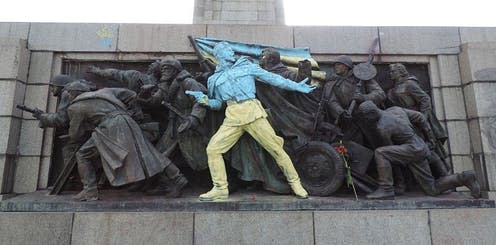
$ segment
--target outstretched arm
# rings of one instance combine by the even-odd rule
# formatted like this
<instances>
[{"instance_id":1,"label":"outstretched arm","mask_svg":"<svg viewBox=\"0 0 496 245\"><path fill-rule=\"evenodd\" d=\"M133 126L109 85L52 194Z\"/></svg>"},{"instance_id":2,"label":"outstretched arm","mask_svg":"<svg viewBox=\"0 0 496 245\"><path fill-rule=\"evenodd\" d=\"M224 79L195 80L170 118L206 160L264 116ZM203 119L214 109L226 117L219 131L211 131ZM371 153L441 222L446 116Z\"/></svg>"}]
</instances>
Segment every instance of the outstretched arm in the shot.
<instances>
[{"instance_id":1,"label":"outstretched arm","mask_svg":"<svg viewBox=\"0 0 496 245\"><path fill-rule=\"evenodd\" d=\"M307 84L308 78L306 78L300 82L295 82L291 80L283 78L283 77L265 70L256 65L252 65L250 71L256 78L266 83L283 89L305 93L309 93L315 89L315 86Z\"/></svg>"},{"instance_id":2,"label":"outstretched arm","mask_svg":"<svg viewBox=\"0 0 496 245\"><path fill-rule=\"evenodd\" d=\"M222 100L214 98L210 98L202 92L198 91L186 90L185 93L194 97L197 103L198 103L202 105L207 106L212 109L215 110L219 110L222 106Z\"/></svg>"}]
</instances>

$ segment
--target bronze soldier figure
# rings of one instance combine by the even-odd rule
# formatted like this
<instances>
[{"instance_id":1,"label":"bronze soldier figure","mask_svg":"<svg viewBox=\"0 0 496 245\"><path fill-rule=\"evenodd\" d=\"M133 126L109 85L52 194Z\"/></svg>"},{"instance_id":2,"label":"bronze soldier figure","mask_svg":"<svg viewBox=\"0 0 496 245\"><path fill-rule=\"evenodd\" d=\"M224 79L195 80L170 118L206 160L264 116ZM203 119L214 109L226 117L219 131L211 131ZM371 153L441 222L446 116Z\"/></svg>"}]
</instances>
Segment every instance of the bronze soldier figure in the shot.
<instances>
[{"instance_id":1,"label":"bronze soldier figure","mask_svg":"<svg viewBox=\"0 0 496 245\"><path fill-rule=\"evenodd\" d=\"M69 119L67 109L70 104L70 97L69 93L65 88L73 84L77 84L84 87L87 91L95 90L96 86L91 82L83 80L76 80L64 74L60 74L52 78L49 84L51 93L58 98L59 101L56 112L52 113L42 113L37 115L33 114L39 121L39 128L57 128L57 135L66 135L69 127ZM64 142L62 149L63 165L68 165L77 149L90 137L87 133L76 141L75 140ZM61 139L66 141L66 138Z\"/></svg>"},{"instance_id":2,"label":"bronze soldier figure","mask_svg":"<svg viewBox=\"0 0 496 245\"><path fill-rule=\"evenodd\" d=\"M447 155L442 146L447 139L447 135L433 112L431 100L428 94L420 88L416 77L409 74L404 65L397 63L389 65L390 71L390 76L394 83L394 87L388 91L387 97L389 102L393 105L421 112L428 121L432 130L436 141L428 142L430 143L430 147L434 152L429 161L433 168L435 168L440 176L444 176L449 175L450 167L444 160L447 156Z\"/></svg>"},{"instance_id":3,"label":"bronze soldier figure","mask_svg":"<svg viewBox=\"0 0 496 245\"><path fill-rule=\"evenodd\" d=\"M419 184L427 195L436 195L459 186L466 185L471 191L471 195L475 198L480 197L480 185L476 179L474 171L465 171L460 174L449 175L436 179L432 175L428 163L426 159L430 153L428 147L425 143L415 132L410 123L402 119L400 119L390 112L381 110L371 101L366 101L359 106L358 111L367 130L371 131L382 145L374 150L374 156L377 167L379 188L376 191L366 196L371 199L381 199L394 198L392 166L399 165L408 167Z\"/></svg>"},{"instance_id":4,"label":"bronze soldier figure","mask_svg":"<svg viewBox=\"0 0 496 245\"><path fill-rule=\"evenodd\" d=\"M69 86L67 89L71 95L72 100L68 110L68 114L70 121L69 135L71 140L77 140L88 131L92 131L90 139L86 141L76 153L79 174L83 183L83 190L73 198L79 201L89 201L98 199L98 193L95 168L96 166L92 160L96 157L100 158L103 170L111 186L119 186L142 180L163 172L169 179L170 186L168 197L178 197L182 188L187 184L187 180L182 175L177 167L168 159L158 152L154 147L143 135L138 125L131 116L140 117L140 109L136 105L136 95L133 91L122 88L106 88L93 92L89 92L82 86Z\"/></svg>"},{"instance_id":5,"label":"bronze soldier figure","mask_svg":"<svg viewBox=\"0 0 496 245\"><path fill-rule=\"evenodd\" d=\"M353 100L358 105L363 102L369 100L373 102L377 105L382 105L386 97L384 92L377 82L373 79L365 81L362 81L353 75L353 63L350 57L345 55L338 56L334 67L336 74L329 79L326 83L323 90L324 102L328 104L327 108L330 113L332 118L336 121L338 126L342 129L343 135L343 140L347 141L350 140L363 145L363 138L362 133L357 124L357 118L353 118L354 114L350 107Z\"/></svg>"},{"instance_id":6,"label":"bronze soldier figure","mask_svg":"<svg viewBox=\"0 0 496 245\"><path fill-rule=\"evenodd\" d=\"M300 66L297 71L291 70L281 62L280 53L275 49L271 48L267 48L262 51L259 65L264 69L270 72L274 73L292 81L299 82L306 78L311 80L311 66L310 62L300 62ZM263 89L258 89L257 93L261 96L272 96L269 94L276 92L281 94L288 101L302 111L309 113L314 113L318 107L318 100L315 95L315 92L304 94L292 91L285 90L274 87L263 86ZM265 90L271 90L269 91L263 91Z\"/></svg>"},{"instance_id":7,"label":"bronze soldier figure","mask_svg":"<svg viewBox=\"0 0 496 245\"><path fill-rule=\"evenodd\" d=\"M195 102L194 98L185 94L185 90L198 91L206 94L207 89L201 84L195 80L189 72L184 69L179 61L175 59L161 60L161 76L160 83L157 85L158 89L153 93L142 92L138 96L142 106L156 106L162 104L165 106L162 110L169 110L169 118L167 124L167 128L155 146L164 156L169 157L177 149L178 149L188 165L196 171L208 168L206 151L204 149L207 147L208 139L204 132L202 124L206 114L206 108ZM162 193L164 191L160 186L152 190L147 193L154 194ZM142 91L148 91L151 85L145 85Z\"/></svg>"}]
</instances>

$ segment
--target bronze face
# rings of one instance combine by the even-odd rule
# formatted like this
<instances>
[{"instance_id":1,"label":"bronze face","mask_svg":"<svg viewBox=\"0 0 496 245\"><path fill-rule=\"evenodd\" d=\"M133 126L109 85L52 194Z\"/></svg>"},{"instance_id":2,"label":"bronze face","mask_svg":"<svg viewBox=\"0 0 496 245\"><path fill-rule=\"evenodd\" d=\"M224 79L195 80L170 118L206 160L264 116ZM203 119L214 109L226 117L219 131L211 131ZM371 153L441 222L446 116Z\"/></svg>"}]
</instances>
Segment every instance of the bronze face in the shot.
<instances>
[{"instance_id":1,"label":"bronze face","mask_svg":"<svg viewBox=\"0 0 496 245\"><path fill-rule=\"evenodd\" d=\"M177 71L174 67L166 65L163 65L161 69L161 80L164 81L171 81L175 76L177 72Z\"/></svg>"},{"instance_id":2,"label":"bronze face","mask_svg":"<svg viewBox=\"0 0 496 245\"><path fill-rule=\"evenodd\" d=\"M347 66L341 63L335 63L334 66L335 73L338 75L342 75L348 72L350 68Z\"/></svg>"}]
</instances>

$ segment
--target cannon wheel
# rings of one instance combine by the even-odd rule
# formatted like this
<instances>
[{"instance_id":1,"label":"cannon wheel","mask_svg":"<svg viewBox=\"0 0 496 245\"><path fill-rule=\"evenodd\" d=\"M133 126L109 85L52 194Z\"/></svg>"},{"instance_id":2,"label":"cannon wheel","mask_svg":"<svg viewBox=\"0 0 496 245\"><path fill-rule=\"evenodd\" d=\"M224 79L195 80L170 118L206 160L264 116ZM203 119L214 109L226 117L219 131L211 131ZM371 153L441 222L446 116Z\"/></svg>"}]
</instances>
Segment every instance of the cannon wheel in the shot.
<instances>
[{"instance_id":1,"label":"cannon wheel","mask_svg":"<svg viewBox=\"0 0 496 245\"><path fill-rule=\"evenodd\" d=\"M339 188L342 186L344 179L344 163L333 147L328 143L317 141L310 141L305 150L298 155L298 159L295 165L295 167L300 176L303 185L310 195L319 196L329 196Z\"/></svg>"}]
</instances>

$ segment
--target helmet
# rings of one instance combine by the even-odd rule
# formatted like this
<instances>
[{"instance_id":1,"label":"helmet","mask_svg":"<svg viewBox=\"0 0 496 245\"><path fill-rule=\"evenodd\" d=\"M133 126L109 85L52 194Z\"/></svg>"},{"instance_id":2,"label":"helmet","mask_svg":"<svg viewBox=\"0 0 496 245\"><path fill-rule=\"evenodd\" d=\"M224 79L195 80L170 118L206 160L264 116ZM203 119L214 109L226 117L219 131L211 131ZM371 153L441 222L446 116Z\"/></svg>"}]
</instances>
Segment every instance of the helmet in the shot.
<instances>
[{"instance_id":1,"label":"helmet","mask_svg":"<svg viewBox=\"0 0 496 245\"><path fill-rule=\"evenodd\" d=\"M48 84L53 86L62 87L63 87L68 84L74 81L75 80L67 75L63 74L59 74L52 78L50 82Z\"/></svg>"},{"instance_id":2,"label":"helmet","mask_svg":"<svg viewBox=\"0 0 496 245\"><path fill-rule=\"evenodd\" d=\"M169 66L173 67L179 71L183 70L183 68L181 64L178 60L174 59L169 59L165 60L162 60L161 63L162 66Z\"/></svg>"},{"instance_id":3,"label":"helmet","mask_svg":"<svg viewBox=\"0 0 496 245\"><path fill-rule=\"evenodd\" d=\"M336 58L336 63L340 63L343 64L351 69L353 68L353 64L352 60L349 56L345 55L341 55Z\"/></svg>"},{"instance_id":4,"label":"helmet","mask_svg":"<svg viewBox=\"0 0 496 245\"><path fill-rule=\"evenodd\" d=\"M87 92L91 91L91 89L89 85L83 80L79 80L79 81L72 82L65 87L64 89L67 91L72 91Z\"/></svg>"}]
</instances>

